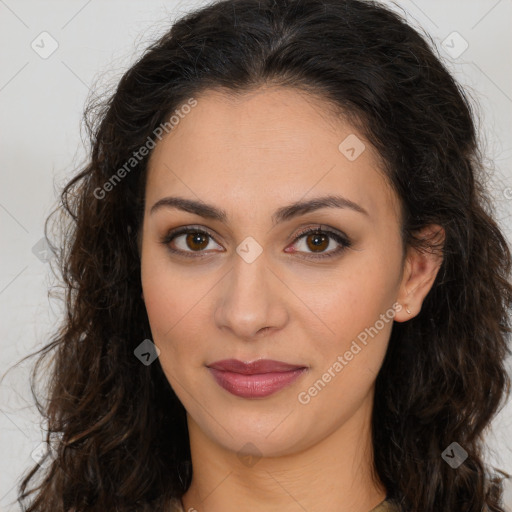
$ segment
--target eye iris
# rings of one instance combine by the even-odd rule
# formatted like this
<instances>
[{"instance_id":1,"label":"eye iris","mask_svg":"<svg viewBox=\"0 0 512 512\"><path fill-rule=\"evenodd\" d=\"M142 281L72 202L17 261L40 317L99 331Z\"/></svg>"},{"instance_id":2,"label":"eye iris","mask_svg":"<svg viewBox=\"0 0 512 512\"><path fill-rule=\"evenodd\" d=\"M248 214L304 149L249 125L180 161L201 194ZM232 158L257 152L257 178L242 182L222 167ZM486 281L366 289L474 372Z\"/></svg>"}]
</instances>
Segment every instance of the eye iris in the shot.
<instances>
[{"instance_id":1,"label":"eye iris","mask_svg":"<svg viewBox=\"0 0 512 512\"><path fill-rule=\"evenodd\" d=\"M325 250L328 245L329 240L327 236L323 234L314 233L307 236L306 238L308 245L308 247L314 251L319 252L318 249L323 250ZM310 239L314 239L313 246L310 246L309 241ZM321 246L323 245L327 240L327 245L325 246Z\"/></svg>"},{"instance_id":2,"label":"eye iris","mask_svg":"<svg viewBox=\"0 0 512 512\"><path fill-rule=\"evenodd\" d=\"M187 246L191 249L204 249L208 244L208 239L207 235L197 232L199 233L192 233L187 235L186 240ZM194 244L196 243L200 245L200 247L195 247L195 248L190 244Z\"/></svg>"}]
</instances>

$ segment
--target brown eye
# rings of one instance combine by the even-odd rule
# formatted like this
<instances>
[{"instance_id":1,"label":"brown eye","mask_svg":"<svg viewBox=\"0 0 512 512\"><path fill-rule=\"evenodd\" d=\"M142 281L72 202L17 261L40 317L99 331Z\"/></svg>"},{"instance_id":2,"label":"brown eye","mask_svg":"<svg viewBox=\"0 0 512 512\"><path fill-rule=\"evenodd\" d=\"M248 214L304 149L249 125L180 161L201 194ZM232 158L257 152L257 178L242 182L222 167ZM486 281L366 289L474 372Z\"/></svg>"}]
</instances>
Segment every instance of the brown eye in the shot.
<instances>
[{"instance_id":1,"label":"brown eye","mask_svg":"<svg viewBox=\"0 0 512 512\"><path fill-rule=\"evenodd\" d=\"M204 251L213 239L212 235L202 229L185 227L169 232L162 240L162 242L171 252L186 256L197 257L205 256L209 253Z\"/></svg>"},{"instance_id":2,"label":"brown eye","mask_svg":"<svg viewBox=\"0 0 512 512\"><path fill-rule=\"evenodd\" d=\"M185 242L187 247L193 250L201 250L205 248L209 243L208 236L210 236L198 231L197 233L191 233L186 235Z\"/></svg>"},{"instance_id":3,"label":"brown eye","mask_svg":"<svg viewBox=\"0 0 512 512\"><path fill-rule=\"evenodd\" d=\"M300 256L309 259L315 259L332 257L338 255L348 248L352 246L352 243L346 235L328 229L324 229L320 227L310 228L304 230L298 234L295 240L295 248L291 251L285 251L296 254L305 253L305 256ZM332 241L334 241L334 247L337 243L338 247L333 250L327 250L330 246Z\"/></svg>"},{"instance_id":4,"label":"brown eye","mask_svg":"<svg viewBox=\"0 0 512 512\"><path fill-rule=\"evenodd\" d=\"M309 249L310 249L314 252L321 252L325 250L329 245L329 237L323 234L319 233L314 233L306 236L306 243Z\"/></svg>"}]
</instances>

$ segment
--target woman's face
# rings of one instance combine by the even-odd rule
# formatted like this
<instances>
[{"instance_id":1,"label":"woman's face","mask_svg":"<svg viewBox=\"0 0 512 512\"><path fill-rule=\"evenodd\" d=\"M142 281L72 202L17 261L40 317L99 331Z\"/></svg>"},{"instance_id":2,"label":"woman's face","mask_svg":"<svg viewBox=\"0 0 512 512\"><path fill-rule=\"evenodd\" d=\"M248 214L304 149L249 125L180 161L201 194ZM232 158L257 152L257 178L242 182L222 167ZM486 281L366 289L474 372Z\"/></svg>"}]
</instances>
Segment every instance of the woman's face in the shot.
<instances>
[{"instance_id":1,"label":"woman's face","mask_svg":"<svg viewBox=\"0 0 512 512\"><path fill-rule=\"evenodd\" d=\"M291 89L259 89L236 100L211 91L196 98L198 102L156 146L149 162L141 250L143 296L160 362L169 382L188 412L188 418L212 441L236 452L249 442L264 456L288 454L307 448L340 428L370 403L376 377L383 361L393 322L394 306L402 289L402 252L398 201L381 174L378 159L367 141L348 123L330 118L319 101ZM208 365L228 358L248 362L260 359L280 361L306 369L264 376L214 372ZM204 205L195 212L157 202L170 197ZM163 243L168 233L176 229L189 228L191 233L181 233ZM301 235L302 230L321 226L322 233ZM338 197L337 202L323 203L327 196ZM225 388L217 382L224 376ZM197 234L196 227L208 233Z\"/></svg>"}]
</instances>

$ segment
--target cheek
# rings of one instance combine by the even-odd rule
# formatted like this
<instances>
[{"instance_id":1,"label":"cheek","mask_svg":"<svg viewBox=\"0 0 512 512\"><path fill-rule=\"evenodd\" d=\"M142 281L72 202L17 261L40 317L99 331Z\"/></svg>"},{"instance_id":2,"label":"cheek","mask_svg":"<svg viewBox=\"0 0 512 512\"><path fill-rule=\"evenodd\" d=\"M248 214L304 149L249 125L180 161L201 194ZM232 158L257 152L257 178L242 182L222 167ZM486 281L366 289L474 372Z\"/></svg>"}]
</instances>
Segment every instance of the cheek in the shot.
<instances>
[{"instance_id":1,"label":"cheek","mask_svg":"<svg viewBox=\"0 0 512 512\"><path fill-rule=\"evenodd\" d=\"M322 322L314 322L314 327L310 333L311 339L316 341L316 352L320 357L318 370L328 367L337 360L337 356L347 354L347 359L352 358L349 362L349 366L365 366L371 371L378 370L384 356L393 324L394 311L393 306L396 297L399 268L399 256L368 248L346 260L346 265L341 265L338 272L329 275L322 285L317 282L314 287L310 287L304 301Z\"/></svg>"},{"instance_id":2,"label":"cheek","mask_svg":"<svg viewBox=\"0 0 512 512\"><path fill-rule=\"evenodd\" d=\"M381 255L375 251L368 250L363 253L355 254L347 264L340 266L340 272L328 276L324 286L320 287L310 288L309 299L315 303L318 310L323 312L323 317L336 328L337 334L353 334L352 327L366 326L370 323L374 323L393 303L396 296L398 271L396 261ZM344 327L340 332L340 326Z\"/></svg>"},{"instance_id":3,"label":"cheek","mask_svg":"<svg viewBox=\"0 0 512 512\"><path fill-rule=\"evenodd\" d=\"M179 284L176 280L176 274L169 272L159 259L155 257L154 258L149 250L143 257L141 268L141 278L145 305L153 334L157 338L163 337L167 331L169 331L177 320L180 308L183 303L179 301L176 291Z\"/></svg>"},{"instance_id":4,"label":"cheek","mask_svg":"<svg viewBox=\"0 0 512 512\"><path fill-rule=\"evenodd\" d=\"M328 332L326 336L320 335L312 330L308 333L311 343L308 352L313 373L305 382L297 398L301 404L308 404L308 413L317 418L332 418L332 404L339 404L336 414L337 418L349 417L360 405L372 388L385 356L393 323L393 300L386 272L375 272L354 273L332 292L324 296L319 315L329 328L323 327L321 332Z\"/></svg>"},{"instance_id":5,"label":"cheek","mask_svg":"<svg viewBox=\"0 0 512 512\"><path fill-rule=\"evenodd\" d=\"M161 337L174 331L173 326L186 317L187 313L198 300L197 296L201 291L201 280L194 278L192 270L184 268L180 269L172 263L168 254L148 237L147 244L143 245L141 261L141 280L145 305L151 325L155 330L154 335Z\"/></svg>"},{"instance_id":6,"label":"cheek","mask_svg":"<svg viewBox=\"0 0 512 512\"><path fill-rule=\"evenodd\" d=\"M188 297L186 292L177 294L175 290L181 290L184 286L173 286L179 283L168 283L163 277L158 280L152 280L144 290L145 302L152 335L152 340L159 350L159 362L169 383L182 403L186 404L188 399L186 391L189 387L191 380L195 378L197 371L204 363L204 348L201 344L201 336L199 332L204 324L200 319L201 311L201 304L193 297Z\"/></svg>"},{"instance_id":7,"label":"cheek","mask_svg":"<svg viewBox=\"0 0 512 512\"><path fill-rule=\"evenodd\" d=\"M163 366L175 360L180 352L184 352L182 347L186 345L188 355L192 354L196 348L195 345L202 322L198 321L201 311L201 298L206 292L199 283L201 282L188 278L185 272L177 272L169 263L168 259L158 251L147 249L143 254L141 265L141 278L145 305L154 342L161 351L160 359Z\"/></svg>"}]
</instances>

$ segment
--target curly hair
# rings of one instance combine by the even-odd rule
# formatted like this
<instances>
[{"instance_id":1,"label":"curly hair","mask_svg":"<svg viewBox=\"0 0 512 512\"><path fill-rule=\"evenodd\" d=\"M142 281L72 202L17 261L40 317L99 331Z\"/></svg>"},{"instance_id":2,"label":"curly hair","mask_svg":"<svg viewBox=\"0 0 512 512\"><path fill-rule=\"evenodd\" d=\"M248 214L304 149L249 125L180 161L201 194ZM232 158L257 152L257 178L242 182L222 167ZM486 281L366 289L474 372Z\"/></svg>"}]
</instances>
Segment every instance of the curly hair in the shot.
<instances>
[{"instance_id":1,"label":"curly hair","mask_svg":"<svg viewBox=\"0 0 512 512\"><path fill-rule=\"evenodd\" d=\"M35 400L48 428L46 440L52 448L52 464L33 467L19 484L18 501L27 512L136 511L163 510L170 500L181 497L190 486L192 472L186 412L165 376L158 360L146 367L134 355L134 348L152 335L141 291L139 237L143 215L146 169L150 153L143 156L139 149L159 134L159 127L194 95L213 89L240 95L268 84L302 90L325 99L339 115L351 120L376 149L403 208L402 236L403 246L432 251L433 242L416 236L421 228L434 222L445 230L442 265L417 317L394 325L384 361L376 380L372 428L375 472L400 512L502 512L502 485L484 462L484 433L511 390L505 365L512 298L510 249L495 219L492 202L484 185L485 168L478 142L474 111L467 94L442 63L431 39L410 26L402 16L376 2L357 0L221 0L203 6L175 21L165 34L150 45L122 77L108 100L98 97L88 103L83 116L92 147L87 161L62 189L59 206L45 221L45 236L52 216L60 211L62 240L53 246L65 288L66 318L43 349L31 376L31 385L48 353L54 356L44 405ZM442 452L455 440L469 455L456 471L443 460ZM42 479L28 488L37 473Z\"/></svg>"}]
</instances>

